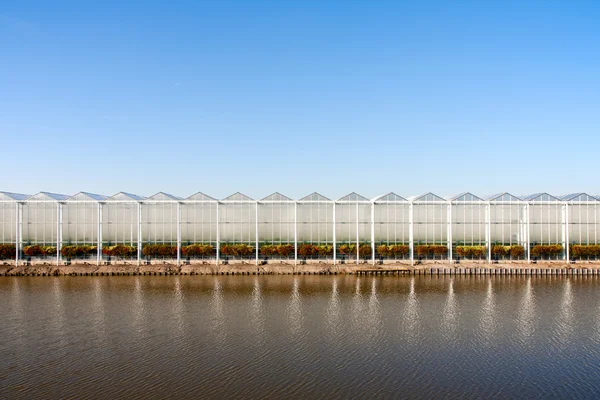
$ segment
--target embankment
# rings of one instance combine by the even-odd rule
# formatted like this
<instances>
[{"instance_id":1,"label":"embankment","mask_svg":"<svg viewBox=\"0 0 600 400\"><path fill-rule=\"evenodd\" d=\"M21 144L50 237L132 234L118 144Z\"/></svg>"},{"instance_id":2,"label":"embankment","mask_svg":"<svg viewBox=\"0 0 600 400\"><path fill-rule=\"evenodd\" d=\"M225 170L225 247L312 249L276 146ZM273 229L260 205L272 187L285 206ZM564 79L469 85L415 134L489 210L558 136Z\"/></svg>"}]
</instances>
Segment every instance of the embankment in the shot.
<instances>
[{"instance_id":1,"label":"embankment","mask_svg":"<svg viewBox=\"0 0 600 400\"><path fill-rule=\"evenodd\" d=\"M600 275L600 263L584 263L572 264L554 262L533 264L521 263L499 264L465 263L453 265L445 263L431 263L412 266L408 264L390 264L374 266L370 264L341 264L335 265L327 263L300 265L274 263L265 265L243 264L222 265L206 264L178 265L174 264L130 265L104 265L100 266L83 264L65 265L34 265L30 266L22 265L17 266L6 264L0 266L0 276L51 276L74 275L78 276L115 275L243 275L306 274L311 275L334 274L381 275L409 274L414 275Z\"/></svg>"}]
</instances>

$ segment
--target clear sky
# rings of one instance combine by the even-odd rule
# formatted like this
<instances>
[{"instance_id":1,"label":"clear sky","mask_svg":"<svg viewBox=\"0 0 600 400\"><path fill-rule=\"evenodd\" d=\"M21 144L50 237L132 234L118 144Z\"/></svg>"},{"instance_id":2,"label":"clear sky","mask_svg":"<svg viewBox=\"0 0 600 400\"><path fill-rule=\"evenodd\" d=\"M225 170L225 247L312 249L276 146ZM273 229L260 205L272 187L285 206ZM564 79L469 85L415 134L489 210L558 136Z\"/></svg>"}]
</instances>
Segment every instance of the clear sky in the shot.
<instances>
[{"instance_id":1,"label":"clear sky","mask_svg":"<svg viewBox=\"0 0 600 400\"><path fill-rule=\"evenodd\" d=\"M238 1L141 2L105 1L18 1L4 1L0 6L0 136L2 140L0 190L32 194L42 190L70 194L81 190L110 195L122 190L148 196L161 190L185 197L199 190L220 199L238 190L257 199L277 190L295 199L316 190L333 199L352 191L371 197L390 191L406 196L432 191L443 196L470 190L480 196L507 190L518 195L542 191L558 194L580 191L600 194L600 2L596 1Z\"/></svg>"}]
</instances>

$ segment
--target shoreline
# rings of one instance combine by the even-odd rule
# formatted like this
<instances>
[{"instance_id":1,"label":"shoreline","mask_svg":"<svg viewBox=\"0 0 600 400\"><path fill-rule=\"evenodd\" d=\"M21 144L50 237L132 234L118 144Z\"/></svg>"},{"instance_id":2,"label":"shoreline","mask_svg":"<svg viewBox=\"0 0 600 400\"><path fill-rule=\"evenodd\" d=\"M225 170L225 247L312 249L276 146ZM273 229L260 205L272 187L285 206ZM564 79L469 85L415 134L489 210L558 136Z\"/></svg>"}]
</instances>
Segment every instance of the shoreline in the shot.
<instances>
[{"instance_id":1,"label":"shoreline","mask_svg":"<svg viewBox=\"0 0 600 400\"><path fill-rule=\"evenodd\" d=\"M213 264L195 264L178 266L174 264L128 265L120 264L96 266L91 264L47 265L0 265L0 276L100 276L131 275L338 275L342 274L355 275L499 275L600 275L600 263L584 262L573 264L562 262L540 262L536 264L520 263L502 263L496 264L470 263L452 264L438 262L412 266L404 263L379 265L365 264L334 264L326 263L300 265L273 263L264 265L244 264L217 265Z\"/></svg>"}]
</instances>

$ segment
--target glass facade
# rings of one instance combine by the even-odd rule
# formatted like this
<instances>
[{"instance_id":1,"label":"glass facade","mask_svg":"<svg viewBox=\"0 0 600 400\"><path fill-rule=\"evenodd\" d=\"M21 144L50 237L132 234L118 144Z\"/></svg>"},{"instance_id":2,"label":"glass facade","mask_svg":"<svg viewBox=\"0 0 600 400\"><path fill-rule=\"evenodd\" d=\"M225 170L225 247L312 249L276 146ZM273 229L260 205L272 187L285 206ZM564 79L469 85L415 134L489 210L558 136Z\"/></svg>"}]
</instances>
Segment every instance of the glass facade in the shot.
<instances>
[{"instance_id":1,"label":"glass facade","mask_svg":"<svg viewBox=\"0 0 600 400\"><path fill-rule=\"evenodd\" d=\"M162 192L147 198L122 192L110 197L81 192L71 197L43 192L30 196L0 192L0 244L17 244L19 251L31 245L50 246L84 245L98 246L98 259L101 259L102 248L119 244L133 246L139 260L140 249L149 244L166 244L179 248L193 244L212 245L215 259L221 257L217 249L225 245L243 244L252 247L251 255L245 254L245 258L258 259L261 247L268 245L293 245L294 252L286 251L284 258L297 258L297 251L300 245L333 246L334 252L322 251L323 258L357 258L347 251L350 246L356 254L361 246L371 245L373 259L383 257L378 248L391 259L415 259L434 247L437 258L454 258L469 251L475 251L476 258L492 260L492 252L500 254L503 247L507 248L505 258L528 259L551 248L549 259L566 259L574 245L598 245L600 238L600 200L596 197L581 193L558 197L543 193L522 197L504 193L485 198L468 193L446 199L430 192L421 196L405 198L393 193L369 199L353 192L334 201L316 192L295 201L277 192L258 201L238 192L220 201L200 192L183 199ZM515 246L524 248L521 253L510 253L510 248Z\"/></svg>"}]
</instances>

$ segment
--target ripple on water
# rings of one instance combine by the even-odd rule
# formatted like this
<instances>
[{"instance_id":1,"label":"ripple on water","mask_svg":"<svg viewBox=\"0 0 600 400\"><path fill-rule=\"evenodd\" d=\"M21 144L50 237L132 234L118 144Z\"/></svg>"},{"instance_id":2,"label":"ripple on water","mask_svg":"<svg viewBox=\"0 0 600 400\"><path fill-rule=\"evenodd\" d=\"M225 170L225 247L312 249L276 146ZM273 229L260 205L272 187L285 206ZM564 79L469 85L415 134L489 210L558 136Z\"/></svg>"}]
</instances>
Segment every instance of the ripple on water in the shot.
<instances>
[{"instance_id":1,"label":"ripple on water","mask_svg":"<svg viewBox=\"0 0 600 400\"><path fill-rule=\"evenodd\" d=\"M396 397L409 398L442 397L446 398L523 397L593 398L600 396L600 302L598 278L534 277L304 277L294 276L234 277L180 277L0 278L0 355L0 398L313 398Z\"/></svg>"}]
</instances>

